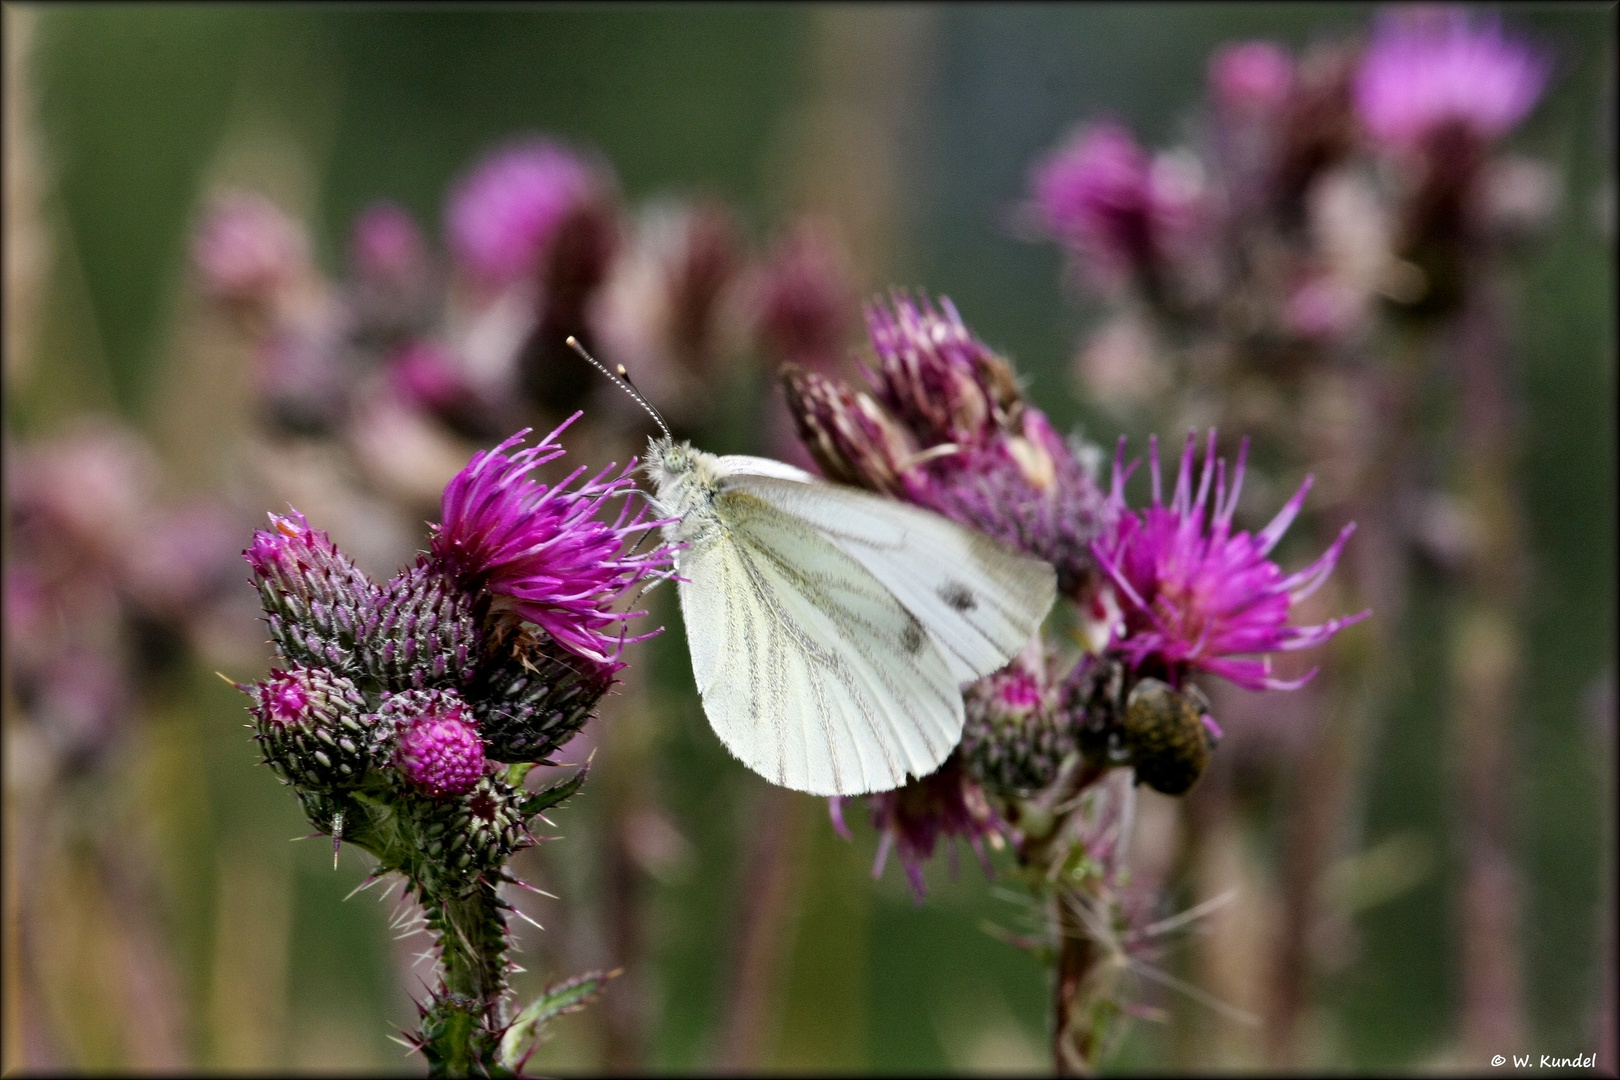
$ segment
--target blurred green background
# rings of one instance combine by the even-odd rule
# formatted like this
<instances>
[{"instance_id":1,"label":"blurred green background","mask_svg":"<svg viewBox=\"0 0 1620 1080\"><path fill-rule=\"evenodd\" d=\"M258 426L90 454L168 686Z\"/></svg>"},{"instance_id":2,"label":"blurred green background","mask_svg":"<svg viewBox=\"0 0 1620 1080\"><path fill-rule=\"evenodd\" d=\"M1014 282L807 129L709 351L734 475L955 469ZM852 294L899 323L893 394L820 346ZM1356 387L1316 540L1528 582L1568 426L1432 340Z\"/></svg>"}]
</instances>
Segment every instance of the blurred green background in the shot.
<instances>
[{"instance_id":1,"label":"blurred green background","mask_svg":"<svg viewBox=\"0 0 1620 1080\"><path fill-rule=\"evenodd\" d=\"M1057 250L1016 239L1007 223L1030 161L1079 121L1102 111L1126 120L1150 146L1175 139L1202 91L1206 56L1222 40L1265 36L1296 45L1366 24L1369 6L1135 5L843 9L799 7L418 10L127 5L33 8L31 71L54 251L35 363L5 403L12 438L46 434L83 409L109 408L154 434L198 196L221 177L262 186L313 222L323 263L336 269L352 216L374 198L393 198L436 225L448 182L486 149L516 133L543 131L602 149L631 201L660 194L716 194L733 204L758 238L804 203L808 183L795 147L840 116L866 117L888 172L854 242L866 288L915 284L952 297L981 337L1013 357L1054 422L1112 438L1071 394L1065 373L1077 334L1096 313L1066 297ZM1612 198L1613 9L1598 6L1507 11L1556 50L1556 86L1515 144L1560 166L1567 178L1555 220L1520 277L1518 359L1535 566L1527 691L1514 735L1528 1004L1537 1048L1590 1053L1602 930L1613 915L1612 732L1587 703L1612 663L1615 641L1614 251L1596 223L1599 200ZM220 1063L240 1051L257 1065L415 1070L386 1035L413 1015L393 972L383 904L343 897L362 875L356 856L335 875L320 844L288 845L305 828L294 804L254 762L235 694L202 671L174 693L110 798L144 801L168 859L168 924L194 1023L193 1060ZM805 847L768 1058L786 1067L887 1072L1043 1068L1046 977L1034 960L988 937L981 923L1016 924L1020 912L968 863L954 883L936 864L926 905L915 907L895 867L874 884L870 829L848 846L828 828L820 800L799 800ZM1392 1069L1437 1058L1456 1034L1450 830L1439 698L1436 595L1419 589L1411 619L1410 678L1372 751L1366 833L1415 830L1447 851L1438 873L1357 919L1354 960L1326 991L1341 1065ZM647 884L652 1066L702 1069L716 1051L738 897L740 852L761 786L724 756L687 689L680 629L675 626L648 651L659 710L652 740L660 800L690 846L676 872ZM583 1070L597 1063L588 1013L563 1020L545 1067ZM1113 1065L1150 1068L1168 1062L1164 1029L1138 1022ZM101 1067L119 1062L86 1005L68 1062ZM591 789L566 811L553 863L593 835ZM258 1009L263 1046L226 1052L241 1009ZM268 1002L232 976L284 964ZM277 925L287 956L258 958L254 938Z\"/></svg>"}]
</instances>

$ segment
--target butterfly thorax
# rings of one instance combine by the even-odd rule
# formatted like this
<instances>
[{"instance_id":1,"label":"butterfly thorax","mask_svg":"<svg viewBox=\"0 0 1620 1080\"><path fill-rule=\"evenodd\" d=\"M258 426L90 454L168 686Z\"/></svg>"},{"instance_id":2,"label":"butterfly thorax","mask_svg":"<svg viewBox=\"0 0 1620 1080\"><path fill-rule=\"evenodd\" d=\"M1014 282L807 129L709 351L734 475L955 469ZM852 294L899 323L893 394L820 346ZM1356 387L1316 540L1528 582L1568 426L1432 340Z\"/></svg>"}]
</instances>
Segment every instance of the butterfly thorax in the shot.
<instances>
[{"instance_id":1,"label":"butterfly thorax","mask_svg":"<svg viewBox=\"0 0 1620 1080\"><path fill-rule=\"evenodd\" d=\"M668 542L690 545L700 542L719 528L719 520L714 508L714 501L721 481L713 466L714 456L694 449L689 442L679 442L666 438L650 440L646 470L654 485L660 513L665 517L679 519L663 526L664 536Z\"/></svg>"}]
</instances>

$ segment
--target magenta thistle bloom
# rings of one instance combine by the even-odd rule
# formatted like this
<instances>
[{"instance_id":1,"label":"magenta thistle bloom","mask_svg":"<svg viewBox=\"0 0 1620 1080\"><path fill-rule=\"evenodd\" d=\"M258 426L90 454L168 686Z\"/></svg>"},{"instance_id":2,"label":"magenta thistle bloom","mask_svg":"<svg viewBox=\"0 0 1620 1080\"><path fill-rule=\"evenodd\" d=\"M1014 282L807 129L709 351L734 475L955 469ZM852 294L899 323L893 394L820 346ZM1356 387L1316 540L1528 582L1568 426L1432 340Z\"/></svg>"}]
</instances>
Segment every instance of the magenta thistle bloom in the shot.
<instances>
[{"instance_id":1,"label":"magenta thistle bloom","mask_svg":"<svg viewBox=\"0 0 1620 1080\"><path fill-rule=\"evenodd\" d=\"M1094 565L1089 546L1101 527L1109 507L1091 477L1040 411L1025 402L1011 366L973 336L947 298L936 308L929 301L895 297L890 307L875 305L868 310L868 324L879 364L867 373L873 392L859 392L815 372L789 366L783 373L788 402L804 444L829 478L864 487L932 509L1054 565L1064 594L1079 595Z\"/></svg>"},{"instance_id":2,"label":"magenta thistle bloom","mask_svg":"<svg viewBox=\"0 0 1620 1080\"><path fill-rule=\"evenodd\" d=\"M1399 12L1380 18L1373 40L1364 55L1353 86L1356 109L1366 130L1376 141L1398 149L1416 149L1446 127L1460 127L1483 142L1506 134L1532 110L1545 86L1551 70L1547 58L1528 44L1505 35L1498 20L1487 18L1475 25L1462 8Z\"/></svg>"},{"instance_id":3,"label":"magenta thistle bloom","mask_svg":"<svg viewBox=\"0 0 1620 1080\"><path fill-rule=\"evenodd\" d=\"M1138 514L1124 505L1123 438L1116 456L1111 499L1120 516L1115 530L1092 544L1098 561L1119 591L1123 618L1112 644L1139 674L1161 676L1176 687L1191 669L1207 671L1248 689L1296 689L1315 675L1315 669L1295 681L1273 678L1267 653L1311 648L1368 615L1366 611L1305 628L1287 625L1291 606L1312 594L1326 581L1355 525L1347 525L1326 552L1307 568L1287 576L1268 556L1296 516L1311 485L1310 476L1259 535L1230 532L1244 474L1247 440L1242 445L1228 494L1225 461L1215 459L1216 432L1211 430L1196 497L1191 486L1196 437L1189 432L1172 503L1163 505L1156 439L1151 441L1152 505Z\"/></svg>"},{"instance_id":4,"label":"magenta thistle bloom","mask_svg":"<svg viewBox=\"0 0 1620 1080\"><path fill-rule=\"evenodd\" d=\"M262 693L262 702L266 717L271 722L281 725L300 722L310 701L305 686L295 679L277 676L266 684Z\"/></svg>"},{"instance_id":5,"label":"magenta thistle bloom","mask_svg":"<svg viewBox=\"0 0 1620 1080\"><path fill-rule=\"evenodd\" d=\"M512 145L487 157L452 190L447 211L447 233L449 245L458 262L476 278L490 285L503 285L533 272L562 222L589 193L594 183L591 171L576 153L549 141L535 140Z\"/></svg>"},{"instance_id":6,"label":"magenta thistle bloom","mask_svg":"<svg viewBox=\"0 0 1620 1080\"><path fill-rule=\"evenodd\" d=\"M948 298L941 298L938 309L930 301L895 297L889 306L873 305L867 309L868 328L879 361L876 371L868 372L878 399L910 432L921 452L902 464L903 496L1055 565L1064 593L1074 595L1093 566L1088 544L1103 524L1108 508L1093 479L1040 411L1024 401L1017 376L1009 365L971 333Z\"/></svg>"},{"instance_id":7,"label":"magenta thistle bloom","mask_svg":"<svg viewBox=\"0 0 1620 1080\"><path fill-rule=\"evenodd\" d=\"M1036 215L1050 235L1085 260L1085 266L1099 285L1112 288L1133 274L1151 274L1185 244L1195 220L1194 198L1183 179L1151 158L1123 125L1100 123L1082 131L1035 166L1031 178Z\"/></svg>"},{"instance_id":8,"label":"magenta thistle bloom","mask_svg":"<svg viewBox=\"0 0 1620 1080\"><path fill-rule=\"evenodd\" d=\"M399 731L396 755L396 765L411 784L430 796L439 797L464 794L476 785L485 772L484 747L476 728L464 718L461 703L455 703L441 710L437 708L406 722Z\"/></svg>"},{"instance_id":9,"label":"magenta thistle bloom","mask_svg":"<svg viewBox=\"0 0 1620 1080\"><path fill-rule=\"evenodd\" d=\"M442 519L431 542L432 555L464 589L487 589L517 615L541 628L556 642L575 654L617 670L619 648L626 640L621 624L643 613L612 611L612 604L643 580L667 572L672 555L664 545L639 553L624 547L633 534L656 528L661 522L647 522L645 504L632 514L629 501L638 493L633 480L634 460L615 475L612 466L569 490L585 470L577 469L559 484L550 487L529 477L531 470L564 454L557 436L581 414L576 414L532 447L511 451L529 432L521 431L492 450L478 453L448 484L442 497ZM625 500L611 525L595 517L602 505L615 497Z\"/></svg>"},{"instance_id":10,"label":"magenta thistle bloom","mask_svg":"<svg viewBox=\"0 0 1620 1080\"><path fill-rule=\"evenodd\" d=\"M954 753L939 769L896 790L866 796L872 824L881 836L872 876L880 878L891 852L898 856L919 904L927 893L922 867L933 855L940 839L965 839L976 853L987 876L992 872L983 839L1000 831L1000 824L981 789L966 774ZM834 826L847 840L850 835L842 815L843 797L833 796L828 803ZM955 847L952 851L954 873Z\"/></svg>"}]
</instances>

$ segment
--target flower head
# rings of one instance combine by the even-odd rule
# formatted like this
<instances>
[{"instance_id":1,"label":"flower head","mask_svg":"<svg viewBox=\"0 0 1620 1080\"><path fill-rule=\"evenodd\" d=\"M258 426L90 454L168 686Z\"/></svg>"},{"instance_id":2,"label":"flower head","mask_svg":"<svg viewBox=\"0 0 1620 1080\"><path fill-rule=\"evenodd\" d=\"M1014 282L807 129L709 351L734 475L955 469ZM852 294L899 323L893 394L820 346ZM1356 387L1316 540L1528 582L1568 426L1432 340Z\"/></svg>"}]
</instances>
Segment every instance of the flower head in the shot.
<instances>
[{"instance_id":1,"label":"flower head","mask_svg":"<svg viewBox=\"0 0 1620 1080\"><path fill-rule=\"evenodd\" d=\"M232 192L219 197L211 206L192 242L192 259L208 292L227 300L266 302L308 269L308 240L300 228L282 209L263 196L247 192Z\"/></svg>"},{"instance_id":2,"label":"flower head","mask_svg":"<svg viewBox=\"0 0 1620 1080\"><path fill-rule=\"evenodd\" d=\"M402 400L425 411L442 411L451 413L469 407L477 398L476 391L455 356L441 344L426 340L417 340L404 345L392 354L386 362L391 387Z\"/></svg>"},{"instance_id":3,"label":"flower head","mask_svg":"<svg viewBox=\"0 0 1620 1080\"><path fill-rule=\"evenodd\" d=\"M478 452L443 492L441 521L431 542L432 555L463 589L487 589L513 613L543 629L557 644L589 660L618 667L617 651L624 639L621 624L638 614L612 611L612 604L639 583L666 570L672 554L662 545L640 553L625 550L625 540L660 523L646 521L645 506L632 513L629 503L636 490L632 476L634 461L615 475L612 466L570 489L585 469L577 469L558 485L549 486L530 477L531 470L564 454L556 439L576 415L530 448L513 449L528 433L527 428L490 451ZM596 519L599 509L616 497L626 499L612 523Z\"/></svg>"},{"instance_id":4,"label":"flower head","mask_svg":"<svg viewBox=\"0 0 1620 1080\"><path fill-rule=\"evenodd\" d=\"M964 693L965 721L959 753L970 776L995 795L1018 795L1044 788L1056 778L1064 760L1076 747L1068 716L1060 715L1058 689L1051 678L1049 660L1038 639L1007 666L969 686Z\"/></svg>"},{"instance_id":5,"label":"flower head","mask_svg":"<svg viewBox=\"0 0 1620 1080\"><path fill-rule=\"evenodd\" d=\"M590 168L576 153L545 139L514 144L487 157L452 190L447 213L448 243L457 261L477 279L489 285L501 286L534 272L560 225L589 193L594 182Z\"/></svg>"},{"instance_id":6,"label":"flower head","mask_svg":"<svg viewBox=\"0 0 1620 1080\"><path fill-rule=\"evenodd\" d=\"M873 304L866 315L878 365L867 373L874 389L862 393L830 378L796 368L783 372L788 398L802 440L828 476L927 507L1055 565L1063 591L1074 593L1093 567L1089 546L1107 514L1106 501L1070 446L1054 432L1042 412L1025 402L1013 368L970 333L948 298L939 305L898 296L887 306Z\"/></svg>"},{"instance_id":7,"label":"flower head","mask_svg":"<svg viewBox=\"0 0 1620 1080\"><path fill-rule=\"evenodd\" d=\"M274 680L267 684L263 692L263 705L267 721L280 725L299 722L308 704L308 694L305 688L295 680L282 678Z\"/></svg>"},{"instance_id":8,"label":"flower head","mask_svg":"<svg viewBox=\"0 0 1620 1080\"><path fill-rule=\"evenodd\" d=\"M356 636L376 590L367 577L340 551L325 532L311 528L304 517L293 509L287 516L270 514L271 529L256 531L251 546L242 554L252 567L273 639L284 657L301 664L330 666L338 672L353 668Z\"/></svg>"},{"instance_id":9,"label":"flower head","mask_svg":"<svg viewBox=\"0 0 1620 1080\"><path fill-rule=\"evenodd\" d=\"M422 712L399 722L395 761L402 775L416 788L435 798L463 794L473 788L485 772L484 748L477 730L465 717L463 706L446 695L430 695Z\"/></svg>"},{"instance_id":10,"label":"flower head","mask_svg":"<svg viewBox=\"0 0 1620 1080\"><path fill-rule=\"evenodd\" d=\"M844 254L828 231L810 220L802 221L773 247L758 275L754 288L753 304L758 336L770 351L788 361L820 370L835 366L858 301Z\"/></svg>"},{"instance_id":11,"label":"flower head","mask_svg":"<svg viewBox=\"0 0 1620 1080\"><path fill-rule=\"evenodd\" d=\"M1135 274L1152 275L1162 263L1179 251L1195 221L1196 192L1172 157L1151 158L1124 126L1104 122L1083 130L1035 166L1031 178L1035 211L1042 226L1053 237L1083 259L1089 274L1100 285L1112 288Z\"/></svg>"},{"instance_id":12,"label":"flower head","mask_svg":"<svg viewBox=\"0 0 1620 1080\"><path fill-rule=\"evenodd\" d=\"M1309 681L1315 670L1292 682L1272 677L1267 653L1311 648L1370 614L1366 611L1305 628L1287 625L1291 606L1312 594L1326 581L1355 525L1347 525L1326 552L1307 568L1287 576L1268 556L1296 516L1311 485L1310 477L1258 535L1230 531L1243 477L1248 441L1243 442L1228 493L1225 461L1215 459L1216 433L1211 430L1195 497L1191 486L1196 437L1189 432L1171 504L1164 505L1156 440L1151 443L1152 505L1137 514L1124 505L1123 438L1116 458L1111 499L1120 517L1111 533L1093 543L1093 552L1119 593L1122 616L1112 644L1139 674L1156 675L1176 687L1191 669L1207 671L1248 689L1294 689Z\"/></svg>"},{"instance_id":13,"label":"flower head","mask_svg":"<svg viewBox=\"0 0 1620 1080\"><path fill-rule=\"evenodd\" d=\"M1234 113L1273 112L1285 102L1294 83L1295 65L1292 55L1281 46L1267 40L1225 44L1212 56L1209 67L1209 81L1216 103L1224 110Z\"/></svg>"},{"instance_id":14,"label":"flower head","mask_svg":"<svg viewBox=\"0 0 1620 1080\"><path fill-rule=\"evenodd\" d=\"M386 278L406 278L424 271L428 260L426 243L416 222L406 210L394 202L382 201L367 207L356 220L351 230L350 259L357 273L363 277Z\"/></svg>"},{"instance_id":15,"label":"flower head","mask_svg":"<svg viewBox=\"0 0 1620 1080\"><path fill-rule=\"evenodd\" d=\"M285 778L310 789L324 790L361 784L370 765L369 717L365 715L365 701L353 681L322 668L293 668L289 670L272 670L268 679L242 687L252 701L250 711L254 719L255 735L268 762Z\"/></svg>"},{"instance_id":16,"label":"flower head","mask_svg":"<svg viewBox=\"0 0 1620 1080\"><path fill-rule=\"evenodd\" d=\"M1526 43L1507 36L1494 18L1473 22L1465 10L1455 8L1391 13L1381 18L1353 84L1356 109L1367 132L1378 142L1399 149L1416 149L1446 127L1460 127L1483 142L1505 135L1531 111L1542 93L1550 73L1547 57Z\"/></svg>"},{"instance_id":17,"label":"flower head","mask_svg":"<svg viewBox=\"0 0 1620 1080\"><path fill-rule=\"evenodd\" d=\"M873 869L873 877L881 876L891 851L897 853L919 904L927 892L922 867L933 855L940 839L965 838L981 861L987 875L991 874L988 856L983 847L984 838L1000 832L1000 824L981 789L966 774L954 753L939 769L896 790L867 796L872 825L880 835L879 847ZM828 801L834 825L847 838L849 834L842 816L842 797L834 796Z\"/></svg>"}]
</instances>

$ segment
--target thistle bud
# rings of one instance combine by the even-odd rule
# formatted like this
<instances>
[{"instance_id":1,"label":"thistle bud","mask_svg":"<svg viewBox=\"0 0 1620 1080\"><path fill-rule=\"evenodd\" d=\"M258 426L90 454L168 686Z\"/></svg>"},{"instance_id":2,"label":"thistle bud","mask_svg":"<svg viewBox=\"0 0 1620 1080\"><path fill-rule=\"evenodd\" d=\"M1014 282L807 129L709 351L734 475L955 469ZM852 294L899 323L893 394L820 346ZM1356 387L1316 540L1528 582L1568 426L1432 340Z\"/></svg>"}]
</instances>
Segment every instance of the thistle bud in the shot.
<instances>
[{"instance_id":1,"label":"thistle bud","mask_svg":"<svg viewBox=\"0 0 1620 1080\"><path fill-rule=\"evenodd\" d=\"M1137 781L1167 795L1180 795L1190 789L1207 767L1214 744L1214 735L1205 719L1210 707L1201 692L1192 687L1179 692L1162 681L1149 678L1138 681L1128 696L1123 719L1123 744L1135 769Z\"/></svg>"},{"instance_id":2,"label":"thistle bud","mask_svg":"<svg viewBox=\"0 0 1620 1080\"><path fill-rule=\"evenodd\" d=\"M368 611L358 648L365 670L390 690L399 691L463 686L471 679L481 648L481 636L474 610L475 597L460 588L430 559L420 556L415 566L396 575L384 588L377 602Z\"/></svg>"},{"instance_id":3,"label":"thistle bud","mask_svg":"<svg viewBox=\"0 0 1620 1080\"><path fill-rule=\"evenodd\" d=\"M569 740L582 727L613 681L611 669L561 649L547 636L531 627L523 627L509 652L510 660L491 665L470 696L489 758L509 762L538 762Z\"/></svg>"},{"instance_id":4,"label":"thistle bud","mask_svg":"<svg viewBox=\"0 0 1620 1080\"><path fill-rule=\"evenodd\" d=\"M286 780L304 789L328 791L360 784L373 758L372 726L365 714L365 700L351 680L319 668L296 668L289 671L272 671L270 678L248 687L256 737L265 755L265 760Z\"/></svg>"},{"instance_id":5,"label":"thistle bud","mask_svg":"<svg viewBox=\"0 0 1620 1080\"><path fill-rule=\"evenodd\" d=\"M829 479L893 495L905 489L902 474L916 449L903 429L868 394L856 392L841 383L793 364L784 364L780 376L801 441Z\"/></svg>"},{"instance_id":6,"label":"thistle bud","mask_svg":"<svg viewBox=\"0 0 1620 1080\"><path fill-rule=\"evenodd\" d=\"M357 672L356 635L376 590L367 577L332 542L324 531L312 529L302 515L293 510L288 516L270 515L272 529L256 531L252 545L243 554L253 569L273 641L284 658L295 664L330 668L345 675Z\"/></svg>"},{"instance_id":7,"label":"thistle bud","mask_svg":"<svg viewBox=\"0 0 1620 1080\"><path fill-rule=\"evenodd\" d=\"M379 723L390 725L394 735L394 765L411 787L432 798L460 795L472 789L486 770L483 743L460 698L453 693L437 691L409 691L389 697L378 710Z\"/></svg>"},{"instance_id":8,"label":"thistle bud","mask_svg":"<svg viewBox=\"0 0 1620 1080\"><path fill-rule=\"evenodd\" d=\"M407 823L416 836L416 848L424 856L421 866L412 874L431 894L453 894L470 886L482 875L498 870L515 850L531 843L523 818L522 806L525 793L494 774L484 774L467 790L447 798L410 800L406 810Z\"/></svg>"},{"instance_id":9,"label":"thistle bud","mask_svg":"<svg viewBox=\"0 0 1620 1080\"><path fill-rule=\"evenodd\" d=\"M1057 720L1054 689L1048 685L1039 667L1020 657L1007 667L973 684L964 695L966 718L960 749L968 773L986 788L999 794L1021 794L1044 788L1055 779L1065 757L1076 749L1073 734Z\"/></svg>"},{"instance_id":10,"label":"thistle bud","mask_svg":"<svg viewBox=\"0 0 1620 1080\"><path fill-rule=\"evenodd\" d=\"M868 330L879 361L874 381L882 403L926 445L948 442L966 446L990 439L1000 430L1013 430L1023 403L1017 379L1008 364L974 336L948 299L942 299L937 309L925 296L916 302L898 295L889 306L874 304L867 308Z\"/></svg>"}]
</instances>

